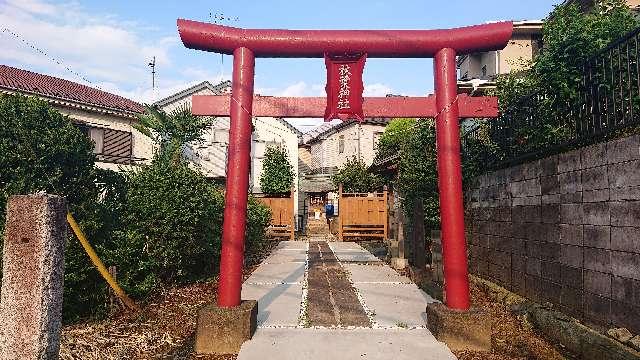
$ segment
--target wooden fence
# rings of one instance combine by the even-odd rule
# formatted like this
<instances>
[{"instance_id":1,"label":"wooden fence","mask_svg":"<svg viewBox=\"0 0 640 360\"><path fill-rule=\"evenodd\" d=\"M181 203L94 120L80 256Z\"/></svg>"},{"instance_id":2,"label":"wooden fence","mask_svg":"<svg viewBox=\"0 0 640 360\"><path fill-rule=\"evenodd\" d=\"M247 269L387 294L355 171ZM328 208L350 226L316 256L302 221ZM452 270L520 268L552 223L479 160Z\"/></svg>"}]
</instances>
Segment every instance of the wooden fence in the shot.
<instances>
[{"instance_id":1,"label":"wooden fence","mask_svg":"<svg viewBox=\"0 0 640 360\"><path fill-rule=\"evenodd\" d=\"M388 236L388 193L386 190L381 193L343 193L340 186L338 211L339 223L339 235L340 241L357 238L370 239L386 239Z\"/></svg>"},{"instance_id":2,"label":"wooden fence","mask_svg":"<svg viewBox=\"0 0 640 360\"><path fill-rule=\"evenodd\" d=\"M272 215L271 223L267 232L267 236L274 238L287 238L292 241L295 239L294 206L294 197L292 195L288 197L258 197L258 200L270 208Z\"/></svg>"}]
</instances>

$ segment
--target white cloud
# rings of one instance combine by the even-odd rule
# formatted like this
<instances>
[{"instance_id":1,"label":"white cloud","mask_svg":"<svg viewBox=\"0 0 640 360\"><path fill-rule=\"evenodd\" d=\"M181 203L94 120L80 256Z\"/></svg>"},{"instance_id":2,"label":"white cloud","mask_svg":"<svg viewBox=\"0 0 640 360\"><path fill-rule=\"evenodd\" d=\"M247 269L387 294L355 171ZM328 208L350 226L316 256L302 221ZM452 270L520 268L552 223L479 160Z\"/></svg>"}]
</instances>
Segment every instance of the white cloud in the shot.
<instances>
[{"instance_id":1,"label":"white cloud","mask_svg":"<svg viewBox=\"0 0 640 360\"><path fill-rule=\"evenodd\" d=\"M95 16L74 3L55 4L38 0L9 0L4 2L0 1L0 31L4 28L18 35L19 39L7 32L0 32L0 58L0 62L27 69L39 68L46 73L86 84L81 77L88 79L95 86L142 101L151 100L150 79L148 63L154 55L157 65L167 69L171 66L170 49L179 44L178 36L147 38L148 29L136 23L119 20L113 16ZM188 74L182 79L167 80L167 89L183 86L194 78ZM31 44L44 51L46 56L32 48ZM69 68L82 76L75 75L65 68Z\"/></svg>"},{"instance_id":2,"label":"white cloud","mask_svg":"<svg viewBox=\"0 0 640 360\"><path fill-rule=\"evenodd\" d=\"M392 93L393 89L383 84L379 83L374 83L376 84L365 85L363 94L364 96L373 97L382 97Z\"/></svg>"},{"instance_id":3,"label":"white cloud","mask_svg":"<svg viewBox=\"0 0 640 360\"><path fill-rule=\"evenodd\" d=\"M299 81L281 88L267 87L256 87L255 92L257 94L268 96L297 97L313 97L324 96L326 95L323 84L314 84L310 85L303 81Z\"/></svg>"}]
</instances>

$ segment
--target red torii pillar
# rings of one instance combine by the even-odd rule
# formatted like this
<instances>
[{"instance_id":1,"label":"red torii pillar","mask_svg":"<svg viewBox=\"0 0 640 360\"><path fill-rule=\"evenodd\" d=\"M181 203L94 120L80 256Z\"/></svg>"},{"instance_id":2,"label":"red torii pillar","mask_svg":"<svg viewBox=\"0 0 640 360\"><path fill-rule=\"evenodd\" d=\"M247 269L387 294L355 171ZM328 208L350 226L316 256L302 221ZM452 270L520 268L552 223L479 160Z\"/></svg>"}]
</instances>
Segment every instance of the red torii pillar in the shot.
<instances>
[{"instance_id":1,"label":"red torii pillar","mask_svg":"<svg viewBox=\"0 0 640 360\"><path fill-rule=\"evenodd\" d=\"M178 29L184 45L189 48L234 55L232 93L230 97L194 97L193 113L199 115L230 115L231 119L220 276L217 304L221 307L234 307L240 304L250 162L251 116L324 117L323 98L288 98L256 97L257 112L253 113L253 89L255 57L323 57L327 54L336 55L366 53L368 57L435 58L434 72L436 93L435 98L371 98L364 101L364 116L399 117L436 117L438 175L446 301L448 308L466 310L470 307L463 203L459 123L460 114L466 117L497 117L497 100L493 98L476 99L457 95L456 55L503 49L511 37L513 29L511 21L446 30L249 30L178 19Z\"/></svg>"}]
</instances>

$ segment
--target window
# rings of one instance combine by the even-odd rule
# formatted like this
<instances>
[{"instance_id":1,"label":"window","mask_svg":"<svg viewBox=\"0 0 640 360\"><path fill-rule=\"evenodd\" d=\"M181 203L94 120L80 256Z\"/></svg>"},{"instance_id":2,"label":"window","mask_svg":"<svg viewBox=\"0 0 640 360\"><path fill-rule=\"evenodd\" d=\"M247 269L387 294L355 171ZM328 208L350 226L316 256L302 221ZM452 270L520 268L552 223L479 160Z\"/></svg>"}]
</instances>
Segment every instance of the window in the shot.
<instances>
[{"instance_id":1,"label":"window","mask_svg":"<svg viewBox=\"0 0 640 360\"><path fill-rule=\"evenodd\" d=\"M487 67L485 64L482 68L482 76L483 78L487 77Z\"/></svg>"},{"instance_id":2,"label":"window","mask_svg":"<svg viewBox=\"0 0 640 360\"><path fill-rule=\"evenodd\" d=\"M344 153L345 143L344 135L340 135L338 141L338 153L340 154Z\"/></svg>"},{"instance_id":3,"label":"window","mask_svg":"<svg viewBox=\"0 0 640 360\"><path fill-rule=\"evenodd\" d=\"M94 144L93 152L97 155L97 160L103 162L108 162L126 164L132 163L132 134L129 132L91 126L84 124L77 124L78 128L87 136L91 139Z\"/></svg>"},{"instance_id":4,"label":"window","mask_svg":"<svg viewBox=\"0 0 640 360\"><path fill-rule=\"evenodd\" d=\"M90 137L94 144L94 151L92 151L96 154L100 154L103 152L104 142L104 129L98 128L89 128L88 131L88 136Z\"/></svg>"}]
</instances>

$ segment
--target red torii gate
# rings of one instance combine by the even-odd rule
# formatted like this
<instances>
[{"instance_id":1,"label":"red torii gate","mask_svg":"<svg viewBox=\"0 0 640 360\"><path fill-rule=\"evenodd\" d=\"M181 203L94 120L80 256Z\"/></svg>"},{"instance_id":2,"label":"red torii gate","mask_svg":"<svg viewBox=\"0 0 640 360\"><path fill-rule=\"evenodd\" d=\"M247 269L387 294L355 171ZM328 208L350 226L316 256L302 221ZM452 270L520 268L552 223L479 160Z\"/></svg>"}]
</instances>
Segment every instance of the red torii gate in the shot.
<instances>
[{"instance_id":1,"label":"red torii gate","mask_svg":"<svg viewBox=\"0 0 640 360\"><path fill-rule=\"evenodd\" d=\"M435 95L415 98L365 98L363 104L364 114L368 117L436 117L437 159L446 301L448 308L467 311L470 304L465 235L461 167L459 117L497 117L497 98L487 97L475 98L457 94L456 55L503 49L511 37L514 25L509 21L447 30L274 30L270 29L250 30L179 19L177 23L182 42L188 48L234 55L231 96L194 96L192 110L195 115L231 116L220 275L217 303L219 307L234 307L240 305L250 164L251 116L286 117L324 117L326 98L288 98L253 96L255 57L278 57L323 58L325 54L336 55L364 54L368 57L389 58L423 58L434 57Z\"/></svg>"}]
</instances>

